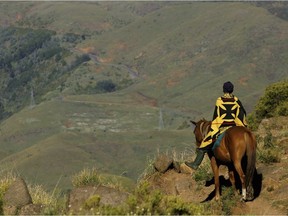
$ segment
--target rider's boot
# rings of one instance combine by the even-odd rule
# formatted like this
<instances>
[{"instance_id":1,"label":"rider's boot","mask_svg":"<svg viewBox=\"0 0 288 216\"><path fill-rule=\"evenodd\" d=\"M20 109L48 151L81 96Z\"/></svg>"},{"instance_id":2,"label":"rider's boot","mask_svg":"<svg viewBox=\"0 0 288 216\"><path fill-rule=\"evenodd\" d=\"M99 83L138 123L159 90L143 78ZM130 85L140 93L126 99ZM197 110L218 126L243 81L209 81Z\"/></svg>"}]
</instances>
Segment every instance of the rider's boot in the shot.
<instances>
[{"instance_id":1,"label":"rider's boot","mask_svg":"<svg viewBox=\"0 0 288 216\"><path fill-rule=\"evenodd\" d=\"M197 152L197 155L194 161L192 162L185 162L186 165L191 168L195 170L198 169L199 166L203 160L206 150L202 149L197 149L196 154Z\"/></svg>"}]
</instances>

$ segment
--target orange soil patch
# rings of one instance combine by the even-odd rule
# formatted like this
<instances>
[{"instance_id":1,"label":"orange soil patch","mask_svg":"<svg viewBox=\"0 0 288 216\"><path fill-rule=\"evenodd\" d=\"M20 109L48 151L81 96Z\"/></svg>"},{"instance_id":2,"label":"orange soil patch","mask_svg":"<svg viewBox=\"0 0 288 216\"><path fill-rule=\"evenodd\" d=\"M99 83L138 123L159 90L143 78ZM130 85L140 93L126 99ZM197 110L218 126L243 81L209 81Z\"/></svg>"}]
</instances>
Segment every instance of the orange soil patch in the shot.
<instances>
[{"instance_id":1,"label":"orange soil patch","mask_svg":"<svg viewBox=\"0 0 288 216\"><path fill-rule=\"evenodd\" d=\"M127 49L127 47L128 47L126 43L122 42L118 42L118 44L117 42L113 50L117 50L118 51Z\"/></svg>"},{"instance_id":2,"label":"orange soil patch","mask_svg":"<svg viewBox=\"0 0 288 216\"><path fill-rule=\"evenodd\" d=\"M111 57L109 58L98 58L98 61L102 63L109 63L113 61L113 58Z\"/></svg>"},{"instance_id":3,"label":"orange soil patch","mask_svg":"<svg viewBox=\"0 0 288 216\"><path fill-rule=\"evenodd\" d=\"M250 79L247 77L242 77L238 79L238 83L241 85L247 86L247 81Z\"/></svg>"},{"instance_id":4,"label":"orange soil patch","mask_svg":"<svg viewBox=\"0 0 288 216\"><path fill-rule=\"evenodd\" d=\"M107 22L104 22L99 24L99 28L103 30L107 30L111 29L112 26L111 23Z\"/></svg>"},{"instance_id":5,"label":"orange soil patch","mask_svg":"<svg viewBox=\"0 0 288 216\"><path fill-rule=\"evenodd\" d=\"M86 47L82 48L79 48L80 51L84 53L91 53L95 52L95 48L93 47Z\"/></svg>"},{"instance_id":6,"label":"orange soil patch","mask_svg":"<svg viewBox=\"0 0 288 216\"><path fill-rule=\"evenodd\" d=\"M183 78L186 77L187 73L186 75L186 72L182 71L173 71L171 74L170 78L166 81L166 87L173 87L179 83L180 83Z\"/></svg>"},{"instance_id":7,"label":"orange soil patch","mask_svg":"<svg viewBox=\"0 0 288 216\"><path fill-rule=\"evenodd\" d=\"M248 66L252 68L256 68L256 64L252 63L249 63Z\"/></svg>"},{"instance_id":8,"label":"orange soil patch","mask_svg":"<svg viewBox=\"0 0 288 216\"><path fill-rule=\"evenodd\" d=\"M153 107L157 107L158 105L157 99L147 96L140 92L138 92L133 95L135 98L137 102L138 103L151 106Z\"/></svg>"},{"instance_id":9,"label":"orange soil patch","mask_svg":"<svg viewBox=\"0 0 288 216\"><path fill-rule=\"evenodd\" d=\"M17 13L16 16L16 20L18 21L22 19L23 17L21 14Z\"/></svg>"}]
</instances>

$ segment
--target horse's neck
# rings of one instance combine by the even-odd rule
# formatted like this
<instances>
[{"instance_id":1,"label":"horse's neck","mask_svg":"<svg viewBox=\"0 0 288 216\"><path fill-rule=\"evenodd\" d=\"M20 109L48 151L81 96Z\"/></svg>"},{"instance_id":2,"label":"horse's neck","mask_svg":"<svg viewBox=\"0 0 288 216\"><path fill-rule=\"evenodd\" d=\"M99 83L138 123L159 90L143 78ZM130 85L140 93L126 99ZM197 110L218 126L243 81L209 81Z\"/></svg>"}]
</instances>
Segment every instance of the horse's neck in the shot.
<instances>
[{"instance_id":1,"label":"horse's neck","mask_svg":"<svg viewBox=\"0 0 288 216\"><path fill-rule=\"evenodd\" d=\"M200 125L200 132L202 135L203 139L205 138L209 131L211 127L211 121L203 121Z\"/></svg>"}]
</instances>

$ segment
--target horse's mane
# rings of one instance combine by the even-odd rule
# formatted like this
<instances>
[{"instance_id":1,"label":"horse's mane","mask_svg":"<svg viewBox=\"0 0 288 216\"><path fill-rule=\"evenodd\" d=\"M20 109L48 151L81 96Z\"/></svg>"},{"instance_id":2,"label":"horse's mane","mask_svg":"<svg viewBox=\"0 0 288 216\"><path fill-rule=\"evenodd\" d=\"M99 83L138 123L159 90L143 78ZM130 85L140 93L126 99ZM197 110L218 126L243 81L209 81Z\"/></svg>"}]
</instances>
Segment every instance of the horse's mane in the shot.
<instances>
[{"instance_id":1,"label":"horse's mane","mask_svg":"<svg viewBox=\"0 0 288 216\"><path fill-rule=\"evenodd\" d=\"M204 122L205 124L206 122L211 123L211 121L209 121L204 118L203 118L199 120L200 123Z\"/></svg>"}]
</instances>

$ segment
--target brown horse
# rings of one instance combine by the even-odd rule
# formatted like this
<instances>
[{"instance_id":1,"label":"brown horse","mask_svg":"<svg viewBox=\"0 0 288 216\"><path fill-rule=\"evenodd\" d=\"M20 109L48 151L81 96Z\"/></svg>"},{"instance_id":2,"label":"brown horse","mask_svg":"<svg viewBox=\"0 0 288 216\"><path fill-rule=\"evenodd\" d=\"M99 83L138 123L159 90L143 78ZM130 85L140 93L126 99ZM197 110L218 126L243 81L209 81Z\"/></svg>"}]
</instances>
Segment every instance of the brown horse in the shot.
<instances>
[{"instance_id":1,"label":"brown horse","mask_svg":"<svg viewBox=\"0 0 288 216\"><path fill-rule=\"evenodd\" d=\"M252 200L254 197L254 192L252 184L253 177L255 169L256 157L256 146L257 146L255 138L251 131L245 127L238 126L234 126L226 130L225 134L220 143L219 147L217 147L212 151L208 154L211 162L211 166L214 174L215 192L215 198L217 201L220 197L219 168L220 165L224 165L228 167L229 173L229 178L232 184L236 190L235 181L235 170L239 176L241 181L242 191L242 200ZM196 140L196 145L199 147L202 141L205 137L209 131L211 126L211 121L207 121L203 119L197 122L191 121L195 126L194 132ZM247 167L242 167L245 163Z\"/></svg>"}]
</instances>

